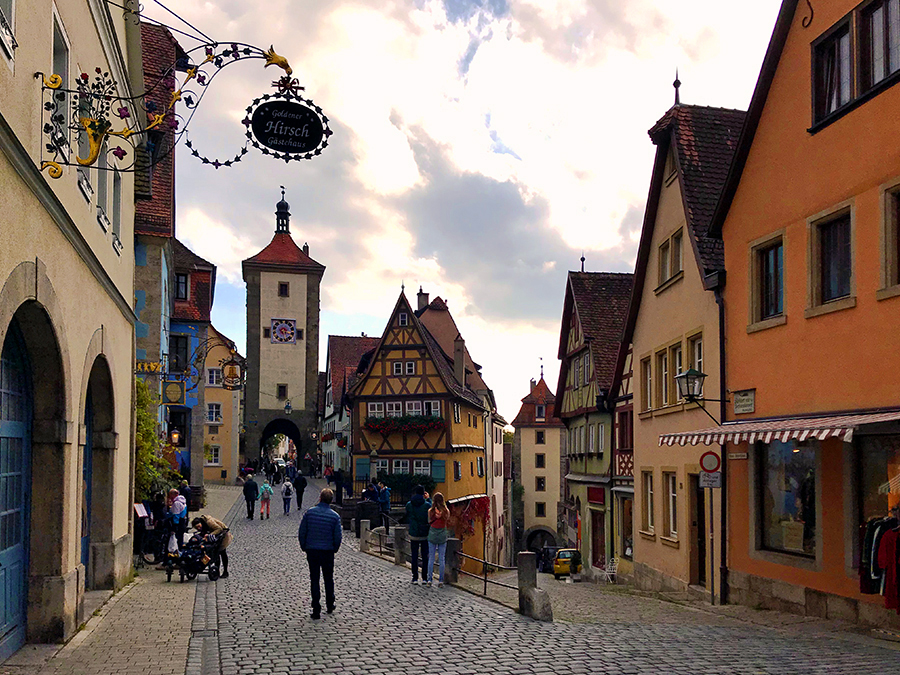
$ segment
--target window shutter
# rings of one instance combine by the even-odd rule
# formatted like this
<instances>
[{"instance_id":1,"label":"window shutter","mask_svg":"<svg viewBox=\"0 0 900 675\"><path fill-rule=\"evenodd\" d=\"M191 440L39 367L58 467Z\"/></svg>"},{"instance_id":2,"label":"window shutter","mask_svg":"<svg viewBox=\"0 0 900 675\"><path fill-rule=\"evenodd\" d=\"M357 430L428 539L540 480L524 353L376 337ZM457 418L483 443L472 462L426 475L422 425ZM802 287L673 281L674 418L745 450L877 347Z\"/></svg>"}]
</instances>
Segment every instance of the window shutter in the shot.
<instances>
[{"instance_id":1,"label":"window shutter","mask_svg":"<svg viewBox=\"0 0 900 675\"><path fill-rule=\"evenodd\" d=\"M356 480L364 480L370 477L370 457L358 457L356 460L356 475L355 473Z\"/></svg>"},{"instance_id":2,"label":"window shutter","mask_svg":"<svg viewBox=\"0 0 900 675\"><path fill-rule=\"evenodd\" d=\"M431 465L431 474L436 483L442 483L446 481L445 468L445 460L432 460Z\"/></svg>"}]
</instances>

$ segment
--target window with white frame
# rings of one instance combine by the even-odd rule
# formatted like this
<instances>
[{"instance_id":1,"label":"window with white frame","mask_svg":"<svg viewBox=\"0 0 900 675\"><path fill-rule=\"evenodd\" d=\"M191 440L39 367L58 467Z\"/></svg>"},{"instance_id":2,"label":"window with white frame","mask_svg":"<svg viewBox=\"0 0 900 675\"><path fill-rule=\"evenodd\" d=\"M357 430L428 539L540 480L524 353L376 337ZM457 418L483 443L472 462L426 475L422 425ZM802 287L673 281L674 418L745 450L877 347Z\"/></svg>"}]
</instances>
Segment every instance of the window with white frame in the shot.
<instances>
[{"instance_id":1,"label":"window with white frame","mask_svg":"<svg viewBox=\"0 0 900 675\"><path fill-rule=\"evenodd\" d=\"M408 318L408 314L404 312L400 312L398 316L398 322L399 326L404 327L408 326L409 324Z\"/></svg>"},{"instance_id":2,"label":"window with white frame","mask_svg":"<svg viewBox=\"0 0 900 675\"><path fill-rule=\"evenodd\" d=\"M654 503L653 476L652 472L642 472L643 492L642 528L645 532L654 533Z\"/></svg>"},{"instance_id":3,"label":"window with white frame","mask_svg":"<svg viewBox=\"0 0 900 675\"><path fill-rule=\"evenodd\" d=\"M424 459L414 459L413 462L413 473L416 475L420 475L431 476L431 471L430 460Z\"/></svg>"},{"instance_id":4,"label":"window with white frame","mask_svg":"<svg viewBox=\"0 0 900 675\"><path fill-rule=\"evenodd\" d=\"M673 371L673 386L676 399L680 400L681 398L678 392L677 385L674 384L674 378L684 372L683 365L683 352L680 342L679 344L671 348L671 364Z\"/></svg>"},{"instance_id":5,"label":"window with white frame","mask_svg":"<svg viewBox=\"0 0 900 675\"><path fill-rule=\"evenodd\" d=\"M406 459L394 459L392 473L397 474L405 474L409 473L410 464L410 460Z\"/></svg>"},{"instance_id":6,"label":"window with white frame","mask_svg":"<svg viewBox=\"0 0 900 675\"><path fill-rule=\"evenodd\" d=\"M662 407L668 405L669 401L669 366L668 355L665 351L657 355L657 369L659 386L658 387L658 394L657 407Z\"/></svg>"},{"instance_id":7,"label":"window with white frame","mask_svg":"<svg viewBox=\"0 0 900 675\"><path fill-rule=\"evenodd\" d=\"M575 357L573 361L573 379L574 377L573 385L576 390L580 387L580 361L579 357Z\"/></svg>"},{"instance_id":8,"label":"window with white frame","mask_svg":"<svg viewBox=\"0 0 900 675\"><path fill-rule=\"evenodd\" d=\"M595 427L592 423L590 426L589 424L588 439L588 453L594 453L595 449Z\"/></svg>"},{"instance_id":9,"label":"window with white frame","mask_svg":"<svg viewBox=\"0 0 900 675\"><path fill-rule=\"evenodd\" d=\"M416 361L406 361L405 364L405 375L416 375Z\"/></svg>"},{"instance_id":10,"label":"window with white frame","mask_svg":"<svg viewBox=\"0 0 900 675\"><path fill-rule=\"evenodd\" d=\"M411 415L422 416L422 401L406 401L406 414Z\"/></svg>"},{"instance_id":11,"label":"window with white frame","mask_svg":"<svg viewBox=\"0 0 900 675\"><path fill-rule=\"evenodd\" d=\"M209 445L205 457L205 466L221 466L221 447L218 445Z\"/></svg>"},{"instance_id":12,"label":"window with white frame","mask_svg":"<svg viewBox=\"0 0 900 675\"><path fill-rule=\"evenodd\" d=\"M424 401L424 414L428 416L432 416L441 417L441 412L440 401Z\"/></svg>"},{"instance_id":13,"label":"window with white frame","mask_svg":"<svg viewBox=\"0 0 900 675\"><path fill-rule=\"evenodd\" d=\"M542 404L538 404L536 407L536 420L542 420L546 419L546 406Z\"/></svg>"},{"instance_id":14,"label":"window with white frame","mask_svg":"<svg viewBox=\"0 0 900 675\"><path fill-rule=\"evenodd\" d=\"M673 538L677 538L677 480L676 473L663 473L663 479L666 497L665 506L665 533L667 537Z\"/></svg>"},{"instance_id":15,"label":"window with white frame","mask_svg":"<svg viewBox=\"0 0 900 675\"><path fill-rule=\"evenodd\" d=\"M403 374L403 362L399 361L394 361L392 364L392 371L393 375L398 376Z\"/></svg>"},{"instance_id":16,"label":"window with white frame","mask_svg":"<svg viewBox=\"0 0 900 675\"><path fill-rule=\"evenodd\" d=\"M375 463L376 476L383 473L387 475L389 468L389 459L377 459Z\"/></svg>"},{"instance_id":17,"label":"window with white frame","mask_svg":"<svg viewBox=\"0 0 900 675\"><path fill-rule=\"evenodd\" d=\"M13 59L14 55L14 51L18 46L14 36L14 0L0 0L0 44L9 59ZM64 80L64 87L69 86Z\"/></svg>"},{"instance_id":18,"label":"window with white frame","mask_svg":"<svg viewBox=\"0 0 900 675\"><path fill-rule=\"evenodd\" d=\"M384 402L369 402L367 405L367 412L369 417L376 418L380 418L384 417Z\"/></svg>"},{"instance_id":19,"label":"window with white frame","mask_svg":"<svg viewBox=\"0 0 900 675\"><path fill-rule=\"evenodd\" d=\"M222 385L222 376L223 372L221 368L209 368L207 372L207 385L217 387Z\"/></svg>"},{"instance_id":20,"label":"window with white frame","mask_svg":"<svg viewBox=\"0 0 900 675\"><path fill-rule=\"evenodd\" d=\"M602 422L597 425L597 452L601 454L605 451L605 426Z\"/></svg>"},{"instance_id":21,"label":"window with white frame","mask_svg":"<svg viewBox=\"0 0 900 675\"><path fill-rule=\"evenodd\" d=\"M485 470L484 457L479 456L477 459L477 472L479 477L483 477L485 474Z\"/></svg>"},{"instance_id":22,"label":"window with white frame","mask_svg":"<svg viewBox=\"0 0 900 675\"><path fill-rule=\"evenodd\" d=\"M641 407L643 411L648 411L652 409L652 366L650 358L646 358L641 361Z\"/></svg>"},{"instance_id":23,"label":"window with white frame","mask_svg":"<svg viewBox=\"0 0 900 675\"><path fill-rule=\"evenodd\" d=\"M215 423L223 421L221 416L222 408L221 403L217 403L213 402L207 404L207 421L211 423Z\"/></svg>"},{"instance_id":24,"label":"window with white frame","mask_svg":"<svg viewBox=\"0 0 900 675\"><path fill-rule=\"evenodd\" d=\"M579 439L578 443L580 452L584 453L586 448L586 425L580 426L579 435Z\"/></svg>"},{"instance_id":25,"label":"window with white frame","mask_svg":"<svg viewBox=\"0 0 900 675\"><path fill-rule=\"evenodd\" d=\"M402 412L402 402L397 401L397 402L386 402L386 413L387 417L401 417L403 413Z\"/></svg>"},{"instance_id":26,"label":"window with white frame","mask_svg":"<svg viewBox=\"0 0 900 675\"><path fill-rule=\"evenodd\" d=\"M460 411L460 407L458 403L454 403L453 408L454 422L458 424L460 423L461 419Z\"/></svg>"},{"instance_id":27,"label":"window with white frame","mask_svg":"<svg viewBox=\"0 0 900 675\"><path fill-rule=\"evenodd\" d=\"M117 169L113 173L113 186L111 222L112 226L113 244L118 248L122 246L121 237L122 207L122 179L121 174Z\"/></svg>"},{"instance_id":28,"label":"window with white frame","mask_svg":"<svg viewBox=\"0 0 900 675\"><path fill-rule=\"evenodd\" d=\"M545 430L535 430L535 445L544 445L546 441L545 440Z\"/></svg>"}]
</instances>

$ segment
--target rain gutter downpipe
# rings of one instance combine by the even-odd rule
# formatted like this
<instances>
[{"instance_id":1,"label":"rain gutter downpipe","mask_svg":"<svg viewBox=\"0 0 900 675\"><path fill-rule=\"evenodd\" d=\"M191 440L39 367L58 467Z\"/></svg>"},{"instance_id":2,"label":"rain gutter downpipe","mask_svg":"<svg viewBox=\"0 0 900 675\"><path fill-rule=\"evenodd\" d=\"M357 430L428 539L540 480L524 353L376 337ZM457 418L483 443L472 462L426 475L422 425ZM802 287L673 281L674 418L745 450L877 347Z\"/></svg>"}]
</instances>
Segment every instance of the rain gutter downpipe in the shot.
<instances>
[{"instance_id":1,"label":"rain gutter downpipe","mask_svg":"<svg viewBox=\"0 0 900 675\"><path fill-rule=\"evenodd\" d=\"M722 482L721 492L720 539L720 584L719 605L727 604L728 598L727 535L727 495L728 483L726 443L720 446ZM725 274L723 270L719 274L719 281L714 290L719 316L718 334L719 342L719 381L720 417L721 423L725 423L727 408L725 319L725 303L723 294L725 278Z\"/></svg>"}]
</instances>

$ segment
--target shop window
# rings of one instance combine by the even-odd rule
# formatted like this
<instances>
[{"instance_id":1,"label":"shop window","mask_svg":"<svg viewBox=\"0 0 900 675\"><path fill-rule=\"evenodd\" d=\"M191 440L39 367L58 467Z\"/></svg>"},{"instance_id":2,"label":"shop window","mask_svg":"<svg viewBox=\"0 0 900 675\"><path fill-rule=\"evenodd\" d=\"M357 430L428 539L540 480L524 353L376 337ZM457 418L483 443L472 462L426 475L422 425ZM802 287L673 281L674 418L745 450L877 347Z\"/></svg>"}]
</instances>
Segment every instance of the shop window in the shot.
<instances>
[{"instance_id":1,"label":"shop window","mask_svg":"<svg viewBox=\"0 0 900 675\"><path fill-rule=\"evenodd\" d=\"M820 121L846 104L851 100L852 70L853 66L852 61L849 19L844 24L815 46L814 67L814 90L815 120Z\"/></svg>"},{"instance_id":2,"label":"shop window","mask_svg":"<svg viewBox=\"0 0 900 675\"><path fill-rule=\"evenodd\" d=\"M545 468L546 464L546 455L543 453L535 453L535 468Z\"/></svg>"},{"instance_id":3,"label":"shop window","mask_svg":"<svg viewBox=\"0 0 900 675\"><path fill-rule=\"evenodd\" d=\"M760 495L758 502L762 547L765 549L812 557L816 554L816 441L802 443L774 441L768 444L757 444Z\"/></svg>"},{"instance_id":4,"label":"shop window","mask_svg":"<svg viewBox=\"0 0 900 675\"><path fill-rule=\"evenodd\" d=\"M536 477L535 482L535 492L542 492L546 491L546 477Z\"/></svg>"},{"instance_id":5,"label":"shop window","mask_svg":"<svg viewBox=\"0 0 900 675\"><path fill-rule=\"evenodd\" d=\"M642 529L646 532L654 533L654 503L653 476L652 472L642 472L643 505L642 512Z\"/></svg>"},{"instance_id":6,"label":"shop window","mask_svg":"<svg viewBox=\"0 0 900 675\"><path fill-rule=\"evenodd\" d=\"M540 502L535 503L535 517L542 518L546 517L546 503Z\"/></svg>"},{"instance_id":7,"label":"shop window","mask_svg":"<svg viewBox=\"0 0 900 675\"><path fill-rule=\"evenodd\" d=\"M900 505L900 435L888 436L857 436L860 450L859 459L859 470L860 482L859 489L861 522L865 523L874 518L883 518L889 515L892 509Z\"/></svg>"},{"instance_id":8,"label":"shop window","mask_svg":"<svg viewBox=\"0 0 900 675\"><path fill-rule=\"evenodd\" d=\"M545 445L545 430L535 430L535 445Z\"/></svg>"}]
</instances>

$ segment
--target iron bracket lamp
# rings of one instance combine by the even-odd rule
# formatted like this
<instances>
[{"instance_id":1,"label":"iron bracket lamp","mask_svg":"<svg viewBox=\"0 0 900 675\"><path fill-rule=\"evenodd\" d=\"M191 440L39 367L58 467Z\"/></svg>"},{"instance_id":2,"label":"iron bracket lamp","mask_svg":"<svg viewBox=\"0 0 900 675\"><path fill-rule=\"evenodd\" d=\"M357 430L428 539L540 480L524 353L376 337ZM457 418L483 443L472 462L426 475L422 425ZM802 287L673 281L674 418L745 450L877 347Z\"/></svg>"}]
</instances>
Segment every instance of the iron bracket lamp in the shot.
<instances>
[{"instance_id":1,"label":"iron bracket lamp","mask_svg":"<svg viewBox=\"0 0 900 675\"><path fill-rule=\"evenodd\" d=\"M721 423L711 415L701 403L708 401L715 402L720 402L727 401L727 399L712 399L703 397L703 387L705 379L707 375L693 368L690 368L674 377L678 390L679 397L690 403L698 403L699 407L718 425Z\"/></svg>"}]
</instances>

